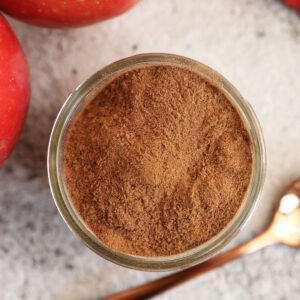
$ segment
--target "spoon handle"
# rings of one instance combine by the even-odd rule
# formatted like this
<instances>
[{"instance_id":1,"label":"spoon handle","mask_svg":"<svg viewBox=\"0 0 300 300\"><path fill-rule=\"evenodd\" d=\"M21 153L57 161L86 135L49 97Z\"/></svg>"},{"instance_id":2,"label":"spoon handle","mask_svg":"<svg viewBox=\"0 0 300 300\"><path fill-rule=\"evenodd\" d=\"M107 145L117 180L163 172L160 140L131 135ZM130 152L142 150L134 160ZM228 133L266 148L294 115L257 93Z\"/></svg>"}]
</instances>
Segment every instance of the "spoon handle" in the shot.
<instances>
[{"instance_id":1,"label":"spoon handle","mask_svg":"<svg viewBox=\"0 0 300 300\"><path fill-rule=\"evenodd\" d=\"M209 271L239 257L256 251L269 245L276 243L271 231L272 230L268 230L254 238L235 248L231 249L216 256L202 263L195 266L159 279L121 292L101 299L103 300L122 300L147 299L187 281L199 275Z\"/></svg>"}]
</instances>

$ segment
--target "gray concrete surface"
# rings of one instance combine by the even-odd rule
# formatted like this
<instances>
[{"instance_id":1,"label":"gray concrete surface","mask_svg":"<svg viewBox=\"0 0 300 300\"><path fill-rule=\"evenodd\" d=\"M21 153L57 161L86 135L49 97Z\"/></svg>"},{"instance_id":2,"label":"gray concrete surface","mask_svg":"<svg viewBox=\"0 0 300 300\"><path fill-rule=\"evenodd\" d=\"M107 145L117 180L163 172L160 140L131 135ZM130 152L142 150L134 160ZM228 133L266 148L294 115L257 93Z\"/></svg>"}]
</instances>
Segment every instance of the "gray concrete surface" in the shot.
<instances>
[{"instance_id":1,"label":"gray concrete surface","mask_svg":"<svg viewBox=\"0 0 300 300\"><path fill-rule=\"evenodd\" d=\"M268 156L268 166L267 179L260 204L247 227L231 245L240 243L262 231L269 221L280 194L288 183L300 173L300 17L277 0L185 0L145 0L127 14L104 23L73 30L51 30L34 27L9 19L26 52L30 64L32 80L32 92L31 105L24 132L17 145L15 152L0 173L0 299L50 299L95 299L162 275L129 270L115 265L98 257L83 245L68 229L57 212L50 194L46 174L46 150L51 126L58 111L68 94L83 80L98 69L120 58L143 52L166 52L184 55L201 61L213 67L229 79L253 105L261 122L266 140ZM294 299L300 299L300 251L281 245L277 245L236 261L200 277L157 298L162 299Z\"/></svg>"}]
</instances>

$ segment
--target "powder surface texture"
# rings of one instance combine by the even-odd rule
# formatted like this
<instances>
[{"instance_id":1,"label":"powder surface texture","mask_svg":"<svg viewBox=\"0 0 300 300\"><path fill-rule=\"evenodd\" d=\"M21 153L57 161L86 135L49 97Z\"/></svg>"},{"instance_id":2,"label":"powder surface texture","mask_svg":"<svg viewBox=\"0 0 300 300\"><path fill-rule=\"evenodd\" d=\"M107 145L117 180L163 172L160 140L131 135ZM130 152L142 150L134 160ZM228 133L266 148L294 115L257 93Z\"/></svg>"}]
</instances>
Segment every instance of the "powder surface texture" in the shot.
<instances>
[{"instance_id":1,"label":"powder surface texture","mask_svg":"<svg viewBox=\"0 0 300 300\"><path fill-rule=\"evenodd\" d=\"M239 113L223 92L198 74L190 70L173 66L143 66L121 74L106 84L87 105L71 127L64 148L64 176L68 193L76 211L91 231L105 244L115 250L126 253L144 256L166 256L180 253L198 246L212 238L224 228L235 215L243 202L252 176L253 160L253 152L249 134Z\"/></svg>"}]
</instances>

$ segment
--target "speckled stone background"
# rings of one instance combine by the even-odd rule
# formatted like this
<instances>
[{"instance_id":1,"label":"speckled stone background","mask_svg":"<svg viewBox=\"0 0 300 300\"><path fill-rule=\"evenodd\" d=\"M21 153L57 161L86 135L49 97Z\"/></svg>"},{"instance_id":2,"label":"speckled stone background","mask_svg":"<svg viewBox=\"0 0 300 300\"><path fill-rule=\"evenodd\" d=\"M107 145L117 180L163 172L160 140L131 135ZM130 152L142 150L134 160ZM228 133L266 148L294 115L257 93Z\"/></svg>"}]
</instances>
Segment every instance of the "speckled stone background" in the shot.
<instances>
[{"instance_id":1,"label":"speckled stone background","mask_svg":"<svg viewBox=\"0 0 300 300\"><path fill-rule=\"evenodd\" d=\"M127 14L104 23L73 30L51 30L34 27L9 19L26 52L31 67L32 87L31 106L24 131L11 158L0 172L0 299L50 299L95 299L163 275L130 270L117 266L98 257L81 243L69 230L62 220L54 205L48 186L46 171L46 153L49 134L57 112L70 92L83 80L100 68L120 58L143 52L166 52L184 55L201 61L213 67L227 77L253 105L261 122L267 144L268 168L266 183L260 204L247 227L230 246L237 244L261 232L269 222L280 194L291 180L300 174L300 16L286 7L278 0L162 0L144 0ZM156 299L300 299L300 251L283 245L277 245L248 256L202 276L161 296Z\"/></svg>"}]
</instances>

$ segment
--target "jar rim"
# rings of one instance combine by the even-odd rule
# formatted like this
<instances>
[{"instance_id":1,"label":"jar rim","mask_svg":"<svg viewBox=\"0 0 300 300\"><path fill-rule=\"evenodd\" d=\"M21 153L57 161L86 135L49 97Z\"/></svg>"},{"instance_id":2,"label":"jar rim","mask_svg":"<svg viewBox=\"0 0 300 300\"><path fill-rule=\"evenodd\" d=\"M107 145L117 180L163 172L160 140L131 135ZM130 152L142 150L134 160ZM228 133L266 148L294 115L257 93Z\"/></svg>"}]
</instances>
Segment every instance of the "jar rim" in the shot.
<instances>
[{"instance_id":1,"label":"jar rim","mask_svg":"<svg viewBox=\"0 0 300 300\"><path fill-rule=\"evenodd\" d=\"M238 232L243 229L256 207L265 178L266 160L265 144L259 122L251 106L231 83L220 74L206 65L192 59L177 55L160 53L149 53L136 55L115 62L98 71L77 87L73 93L69 95L59 112L53 126L48 147L47 165L49 182L52 195L59 212L68 226L88 247L99 255L110 261L129 268L147 271L166 271L186 268L204 261L215 254L231 241ZM225 93L239 112L248 130L253 146L253 172L247 195L238 211L225 228L212 238L199 246L182 253L163 257L144 257L118 252L106 246L90 231L74 210L63 183L63 178L61 170L62 147L65 134L71 119L83 104L90 92L104 84L110 79L116 77L119 73L145 65L169 65L188 68L205 78Z\"/></svg>"}]
</instances>

